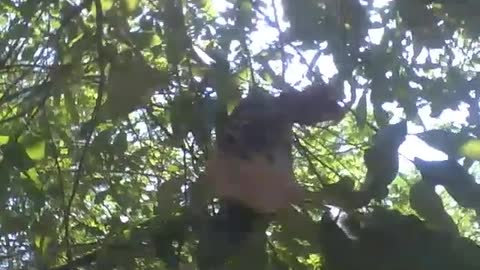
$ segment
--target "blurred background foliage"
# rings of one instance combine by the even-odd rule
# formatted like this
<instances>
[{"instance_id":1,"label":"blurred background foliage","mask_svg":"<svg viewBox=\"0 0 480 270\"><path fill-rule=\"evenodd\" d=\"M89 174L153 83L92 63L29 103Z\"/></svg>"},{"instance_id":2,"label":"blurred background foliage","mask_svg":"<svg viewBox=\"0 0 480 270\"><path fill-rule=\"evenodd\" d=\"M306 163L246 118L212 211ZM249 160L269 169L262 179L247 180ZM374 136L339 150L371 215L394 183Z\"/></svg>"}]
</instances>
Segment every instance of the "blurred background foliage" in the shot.
<instances>
[{"instance_id":1,"label":"blurred background foliage","mask_svg":"<svg viewBox=\"0 0 480 270\"><path fill-rule=\"evenodd\" d=\"M341 123L311 127L295 126L295 172L299 182L311 192L325 193L331 205L344 206L334 191L327 189L343 178L352 181L349 192L378 175L391 182L388 195L370 203L370 207L393 210L404 215L420 216L427 226L478 242L480 237L476 210L480 208L480 192L475 181L478 171L480 125L479 30L479 1L405 0L390 1L328 0L80 0L64 1L6 0L0 2L0 205L0 269L196 269L198 236L191 233L183 214L193 203L192 187L202 173L223 116L232 110L251 85L260 86L275 94L323 79L341 90L349 111ZM366 264L361 268L344 265L347 259L335 260L335 254L378 258L380 242L357 249L332 248L330 244L341 245L335 225L326 218L317 224L326 207L316 201L301 216L285 218L283 224L272 223L267 232L268 269L407 269ZM403 145L390 146L394 135L379 132L404 119L409 131ZM452 269L459 264L443 264L440 259L419 269ZM397 166L383 170L376 165L386 158ZM250 254L247 268L255 269L256 257ZM384 256L385 266L403 261ZM402 229L388 224L385 234ZM460 269L480 269L473 263ZM318 238L316 230L329 232ZM429 150L421 141L440 151ZM360 213L370 213L371 208L364 208ZM205 249L222 249L208 244ZM377 185L386 189L388 181ZM386 213L379 219L388 220Z\"/></svg>"}]
</instances>

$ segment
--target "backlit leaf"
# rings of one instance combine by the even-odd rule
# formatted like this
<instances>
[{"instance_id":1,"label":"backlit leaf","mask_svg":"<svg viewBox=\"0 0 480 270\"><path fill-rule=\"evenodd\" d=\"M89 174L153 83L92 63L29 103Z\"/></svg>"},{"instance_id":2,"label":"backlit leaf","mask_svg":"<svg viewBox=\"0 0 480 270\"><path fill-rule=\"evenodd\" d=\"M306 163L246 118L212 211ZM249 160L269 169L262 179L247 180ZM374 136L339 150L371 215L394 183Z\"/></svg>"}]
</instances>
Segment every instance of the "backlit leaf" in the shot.
<instances>
[{"instance_id":1,"label":"backlit leaf","mask_svg":"<svg viewBox=\"0 0 480 270\"><path fill-rule=\"evenodd\" d=\"M356 117L357 124L361 130L365 126L367 119L367 110L366 93L364 93L360 99L357 106L356 111L355 117Z\"/></svg>"},{"instance_id":2,"label":"backlit leaf","mask_svg":"<svg viewBox=\"0 0 480 270\"><path fill-rule=\"evenodd\" d=\"M410 196L409 198L411 207L422 217L434 227L443 230L454 233L458 233L455 223L445 210L442 201L440 197L435 191L435 186L432 185L424 181L420 181L412 185L410 189Z\"/></svg>"},{"instance_id":3,"label":"backlit leaf","mask_svg":"<svg viewBox=\"0 0 480 270\"><path fill-rule=\"evenodd\" d=\"M362 190L370 194L372 198L381 199L385 198L388 194L388 186L397 176L399 167L398 150L399 146L403 143L407 134L407 126L406 121L402 121L397 124L389 125L379 130L375 135L373 139L374 145L365 151L364 155L364 159L367 170L367 174Z\"/></svg>"},{"instance_id":4,"label":"backlit leaf","mask_svg":"<svg viewBox=\"0 0 480 270\"><path fill-rule=\"evenodd\" d=\"M127 134L124 132L120 132L115 138L113 144L114 150L121 155L122 155L126 152L128 147Z\"/></svg>"},{"instance_id":5,"label":"backlit leaf","mask_svg":"<svg viewBox=\"0 0 480 270\"><path fill-rule=\"evenodd\" d=\"M145 60L129 51L117 56L116 61L110 69L109 77L107 85L107 90L108 98L104 105L104 112L106 117L114 119L118 117L122 117L148 103L152 95L157 87L165 87L168 83L168 73L164 70L159 70L150 66Z\"/></svg>"},{"instance_id":6,"label":"backlit leaf","mask_svg":"<svg viewBox=\"0 0 480 270\"><path fill-rule=\"evenodd\" d=\"M128 13L127 14L132 12L138 7L140 0L122 0L122 3Z\"/></svg>"},{"instance_id":7,"label":"backlit leaf","mask_svg":"<svg viewBox=\"0 0 480 270\"><path fill-rule=\"evenodd\" d=\"M415 157L414 163L421 173L423 180L432 185L440 185L444 186L448 193L456 200L459 205L467 208L471 208L476 210L480 210L480 202L478 199L480 196L480 184L477 184L474 177L467 172L464 167L459 164L456 160L452 159L440 161L426 161Z\"/></svg>"},{"instance_id":8,"label":"backlit leaf","mask_svg":"<svg viewBox=\"0 0 480 270\"><path fill-rule=\"evenodd\" d=\"M4 144L8 143L10 137L8 136L0 135L0 145L4 145Z\"/></svg>"},{"instance_id":9,"label":"backlit leaf","mask_svg":"<svg viewBox=\"0 0 480 270\"><path fill-rule=\"evenodd\" d=\"M36 188L39 190L42 188L42 183L40 181L38 173L36 169L34 168L32 168L26 171L26 175L28 176L28 180L31 180Z\"/></svg>"},{"instance_id":10,"label":"backlit leaf","mask_svg":"<svg viewBox=\"0 0 480 270\"><path fill-rule=\"evenodd\" d=\"M470 140L461 146L460 151L463 155L472 159L479 160L480 160L480 140Z\"/></svg>"},{"instance_id":11,"label":"backlit leaf","mask_svg":"<svg viewBox=\"0 0 480 270\"><path fill-rule=\"evenodd\" d=\"M111 9L112 5L113 7L114 1L115 0L101 0L102 5L102 9L105 11Z\"/></svg>"},{"instance_id":12,"label":"backlit leaf","mask_svg":"<svg viewBox=\"0 0 480 270\"><path fill-rule=\"evenodd\" d=\"M459 133L454 133L447 130L436 129L434 130L429 130L422 133L417 134L417 136L431 146L439 150L452 157L456 157L460 154L470 137L470 136ZM473 146L472 150L474 150L476 146Z\"/></svg>"},{"instance_id":13,"label":"backlit leaf","mask_svg":"<svg viewBox=\"0 0 480 270\"><path fill-rule=\"evenodd\" d=\"M45 141L43 140L41 141L39 141L34 144L29 146L26 150L27 153L29 157L33 160L40 160L44 158L45 154Z\"/></svg>"},{"instance_id":14,"label":"backlit leaf","mask_svg":"<svg viewBox=\"0 0 480 270\"><path fill-rule=\"evenodd\" d=\"M20 170L25 171L29 169L34 166L34 163L27 153L24 146L22 144L13 141L3 145L0 147L6 160L12 165L19 169Z\"/></svg>"}]
</instances>

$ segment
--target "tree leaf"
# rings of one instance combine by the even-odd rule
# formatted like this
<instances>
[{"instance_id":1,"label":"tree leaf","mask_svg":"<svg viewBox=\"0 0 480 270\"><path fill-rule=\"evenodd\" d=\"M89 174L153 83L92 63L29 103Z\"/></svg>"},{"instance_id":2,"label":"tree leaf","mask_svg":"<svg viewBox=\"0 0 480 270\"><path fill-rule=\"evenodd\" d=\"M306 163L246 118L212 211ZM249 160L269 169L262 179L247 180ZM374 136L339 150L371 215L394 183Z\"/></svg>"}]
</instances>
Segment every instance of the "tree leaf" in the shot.
<instances>
[{"instance_id":1,"label":"tree leaf","mask_svg":"<svg viewBox=\"0 0 480 270\"><path fill-rule=\"evenodd\" d=\"M25 177L21 178L20 178L18 182L22 189L28 197L33 203L33 207L32 207L35 211L39 211L45 204L46 198L45 194L42 190L42 187L40 182L35 180L36 179L28 179Z\"/></svg>"},{"instance_id":2,"label":"tree leaf","mask_svg":"<svg viewBox=\"0 0 480 270\"><path fill-rule=\"evenodd\" d=\"M101 0L102 6L103 11L107 11L107 10L111 9L114 3L114 0Z\"/></svg>"},{"instance_id":3,"label":"tree leaf","mask_svg":"<svg viewBox=\"0 0 480 270\"><path fill-rule=\"evenodd\" d=\"M349 258L354 258L353 241L347 236L345 231L340 228L336 221L332 217L330 213L327 210L323 215L319 227L321 249L325 262L322 266L328 269L354 269L355 267L353 261L349 260L344 260L345 256Z\"/></svg>"},{"instance_id":4,"label":"tree leaf","mask_svg":"<svg viewBox=\"0 0 480 270\"><path fill-rule=\"evenodd\" d=\"M162 42L159 36L156 34L152 32L133 32L129 34L132 38L132 40L136 45L138 49L141 49L150 48L158 45Z\"/></svg>"},{"instance_id":5,"label":"tree leaf","mask_svg":"<svg viewBox=\"0 0 480 270\"><path fill-rule=\"evenodd\" d=\"M456 200L458 204L464 207L480 210L480 185L476 183L474 178L455 160L451 159L442 161L425 161L416 157L413 164L420 170L423 180L433 185L443 185L449 194Z\"/></svg>"},{"instance_id":6,"label":"tree leaf","mask_svg":"<svg viewBox=\"0 0 480 270\"><path fill-rule=\"evenodd\" d=\"M113 131L112 129L105 129L97 134L94 138L91 145L92 150L93 150L97 153L102 153L107 152L107 153L111 151L112 147L111 142L110 144Z\"/></svg>"},{"instance_id":7,"label":"tree leaf","mask_svg":"<svg viewBox=\"0 0 480 270\"><path fill-rule=\"evenodd\" d=\"M415 211L435 228L447 231L455 234L459 233L455 223L445 210L443 203L440 197L435 191L434 186L424 181L417 181L410 189L410 195L409 197L410 205Z\"/></svg>"},{"instance_id":8,"label":"tree leaf","mask_svg":"<svg viewBox=\"0 0 480 270\"><path fill-rule=\"evenodd\" d=\"M163 182L157 190L156 199L157 197L157 214L163 214L170 213L174 209L178 202L177 197L180 193L181 187L185 184L185 180L180 178L176 178Z\"/></svg>"},{"instance_id":9,"label":"tree leaf","mask_svg":"<svg viewBox=\"0 0 480 270\"><path fill-rule=\"evenodd\" d=\"M388 114L381 106L382 105L377 105L373 104L373 112L376 123L381 127L387 124L388 124L389 119L389 115Z\"/></svg>"},{"instance_id":10,"label":"tree leaf","mask_svg":"<svg viewBox=\"0 0 480 270\"><path fill-rule=\"evenodd\" d=\"M293 0L283 0L282 2L283 4L285 15L291 25L290 35L292 40L309 41L324 39L326 38L323 32L319 27L324 17L325 11L320 5L316 5L313 1L306 1L299 5L297 1Z\"/></svg>"},{"instance_id":11,"label":"tree leaf","mask_svg":"<svg viewBox=\"0 0 480 270\"><path fill-rule=\"evenodd\" d=\"M44 158L45 156L45 141L43 140L41 140L32 145L29 146L26 150L26 152L31 159L34 160L40 160Z\"/></svg>"},{"instance_id":12,"label":"tree leaf","mask_svg":"<svg viewBox=\"0 0 480 270\"><path fill-rule=\"evenodd\" d=\"M20 232L28 228L28 225L29 221L26 216L17 214L12 211L4 209L2 213L2 217L0 220L0 225L1 223L0 229L3 233L7 234Z\"/></svg>"},{"instance_id":13,"label":"tree leaf","mask_svg":"<svg viewBox=\"0 0 480 270\"><path fill-rule=\"evenodd\" d=\"M345 116L345 110L338 103L339 98L337 97L338 93L334 87L325 85L319 84L312 84L304 89L303 91L290 91L282 93L278 98L274 99L267 95L265 97L271 99L270 103L274 103L270 106L275 110L277 105L281 111L281 113L287 114L287 118L290 122L297 123L304 125L312 125L326 121L339 121Z\"/></svg>"},{"instance_id":14,"label":"tree leaf","mask_svg":"<svg viewBox=\"0 0 480 270\"><path fill-rule=\"evenodd\" d=\"M125 132L121 131L122 132L118 133L114 140L113 144L113 148L116 153L120 155L124 155L128 148L127 134Z\"/></svg>"},{"instance_id":15,"label":"tree leaf","mask_svg":"<svg viewBox=\"0 0 480 270\"><path fill-rule=\"evenodd\" d=\"M139 5L140 0L123 0L120 2L120 6L122 10L123 10L125 15L129 15L135 10L136 10Z\"/></svg>"},{"instance_id":16,"label":"tree leaf","mask_svg":"<svg viewBox=\"0 0 480 270\"><path fill-rule=\"evenodd\" d=\"M344 177L335 183L323 185L323 188L316 194L312 193L313 196L315 194L317 198L313 198L314 202L315 201L321 200L322 204L328 205L332 205L345 210L350 210L359 208L365 206L369 203L370 199L368 196L369 194L365 192L359 191L354 191L354 182L352 178Z\"/></svg>"},{"instance_id":17,"label":"tree leaf","mask_svg":"<svg viewBox=\"0 0 480 270\"><path fill-rule=\"evenodd\" d=\"M407 128L406 121L401 121L399 123L387 126L379 130L375 135L373 139L374 145L365 151L364 155L364 159L367 169L367 173L365 181L362 187L362 191L368 192L374 199L384 199L388 194L388 186L397 176L399 166L398 155L398 149L401 144L404 141L407 134Z\"/></svg>"},{"instance_id":18,"label":"tree leaf","mask_svg":"<svg viewBox=\"0 0 480 270\"><path fill-rule=\"evenodd\" d=\"M360 99L357 106L356 111L355 118L357 122L358 127L362 130L365 126L367 119L367 104L366 93L364 93Z\"/></svg>"},{"instance_id":19,"label":"tree leaf","mask_svg":"<svg viewBox=\"0 0 480 270\"><path fill-rule=\"evenodd\" d=\"M0 148L3 152L5 158L10 164L14 166L18 169L22 171L26 171L34 166L34 163L27 153L25 147L20 143L13 141L7 142L7 144L0 146Z\"/></svg>"},{"instance_id":20,"label":"tree leaf","mask_svg":"<svg viewBox=\"0 0 480 270\"><path fill-rule=\"evenodd\" d=\"M466 157L476 160L480 160L480 140L476 139L478 140L469 140L459 147L461 154Z\"/></svg>"},{"instance_id":21,"label":"tree leaf","mask_svg":"<svg viewBox=\"0 0 480 270\"><path fill-rule=\"evenodd\" d=\"M215 63L213 64L213 68L208 71L207 77L211 77L214 81L214 85L213 86L216 92L218 98L220 110L224 110L227 112L231 112L238 104L241 98L242 93L237 84L237 81L230 71L229 64L226 60L218 56L214 56Z\"/></svg>"},{"instance_id":22,"label":"tree leaf","mask_svg":"<svg viewBox=\"0 0 480 270\"><path fill-rule=\"evenodd\" d=\"M460 133L454 133L450 131L439 129L429 130L422 133L417 134L417 136L431 146L437 149L454 158L458 157L460 153L462 146L466 144L470 137L470 136Z\"/></svg>"},{"instance_id":23,"label":"tree leaf","mask_svg":"<svg viewBox=\"0 0 480 270\"><path fill-rule=\"evenodd\" d=\"M3 145L9 142L10 137L8 136L0 135L0 145Z\"/></svg>"},{"instance_id":24,"label":"tree leaf","mask_svg":"<svg viewBox=\"0 0 480 270\"><path fill-rule=\"evenodd\" d=\"M168 73L164 70L158 70L149 66L141 57L136 55L131 52L125 52L116 57L116 61L111 66L107 84L107 100L103 106L104 117L112 119L124 116L138 108L149 102L152 94L157 87L164 87L168 85Z\"/></svg>"},{"instance_id":25,"label":"tree leaf","mask_svg":"<svg viewBox=\"0 0 480 270\"><path fill-rule=\"evenodd\" d=\"M97 204L103 204L104 202L104 201L109 194L109 192L107 191L99 191L101 192L97 192L95 195L94 203Z\"/></svg>"},{"instance_id":26,"label":"tree leaf","mask_svg":"<svg viewBox=\"0 0 480 270\"><path fill-rule=\"evenodd\" d=\"M170 64L174 65L178 65L184 57L188 46L188 42L187 29L185 24L185 20L183 12L182 1L164 1L163 5L165 15L164 20L165 24L166 48L167 59Z\"/></svg>"},{"instance_id":27,"label":"tree leaf","mask_svg":"<svg viewBox=\"0 0 480 270\"><path fill-rule=\"evenodd\" d=\"M71 118L74 123L79 123L79 114L77 109L77 105L75 101L75 99L71 91L67 90L65 90L64 93L64 100L66 109L69 114Z\"/></svg>"},{"instance_id":28,"label":"tree leaf","mask_svg":"<svg viewBox=\"0 0 480 270\"><path fill-rule=\"evenodd\" d=\"M25 172L26 176L27 176L29 181L33 182L34 186L39 190L43 189L42 188L42 183L40 182L39 175L36 169L34 167L32 168L31 168Z\"/></svg>"},{"instance_id":29,"label":"tree leaf","mask_svg":"<svg viewBox=\"0 0 480 270\"><path fill-rule=\"evenodd\" d=\"M170 107L169 114L170 122L172 127L174 144L179 146L187 135L190 130L190 126L193 122L194 114L194 98L190 92L182 92L176 96L172 102Z\"/></svg>"},{"instance_id":30,"label":"tree leaf","mask_svg":"<svg viewBox=\"0 0 480 270\"><path fill-rule=\"evenodd\" d=\"M252 20L255 13L254 12L254 8L251 0L242 0L238 1L238 3L239 8L237 10L237 17L236 26L243 29L248 28L250 28L252 24Z\"/></svg>"},{"instance_id":31,"label":"tree leaf","mask_svg":"<svg viewBox=\"0 0 480 270\"><path fill-rule=\"evenodd\" d=\"M193 134L199 145L208 145L210 142L212 129L215 127L216 115L218 111L218 100L208 97L206 97L196 101L194 105L194 112L192 121L191 125Z\"/></svg>"},{"instance_id":32,"label":"tree leaf","mask_svg":"<svg viewBox=\"0 0 480 270\"><path fill-rule=\"evenodd\" d=\"M10 190L9 189L11 184L11 180L10 171L7 165L6 165L4 161L3 161L1 162L0 163L0 206L4 206L4 205L7 201L9 197Z\"/></svg>"}]
</instances>

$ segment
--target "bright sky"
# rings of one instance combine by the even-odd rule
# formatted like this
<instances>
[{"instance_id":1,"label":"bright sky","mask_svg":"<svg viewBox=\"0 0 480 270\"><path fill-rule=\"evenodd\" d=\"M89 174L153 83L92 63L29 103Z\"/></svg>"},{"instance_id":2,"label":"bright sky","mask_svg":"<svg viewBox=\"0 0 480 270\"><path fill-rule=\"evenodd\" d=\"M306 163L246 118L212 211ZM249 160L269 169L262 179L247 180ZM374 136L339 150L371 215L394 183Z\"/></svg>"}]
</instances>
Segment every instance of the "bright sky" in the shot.
<instances>
[{"instance_id":1,"label":"bright sky","mask_svg":"<svg viewBox=\"0 0 480 270\"><path fill-rule=\"evenodd\" d=\"M410 170L414 168L412 164L405 157L411 160L417 157L427 160L443 160L447 158L445 154L430 147L425 143L414 135L412 135L424 131L423 127L408 123L408 130L409 134L399 150L400 154L400 171ZM458 126L459 124L466 123L466 118L468 115L467 106L465 105L458 111L447 109L437 118L430 118L430 108L427 106L419 110L419 114L427 129L432 129L436 128L440 125L448 123L453 123ZM259 19L257 26L258 30L252 34L252 45L249 47L253 54L261 50L278 39L278 31ZM286 72L286 81L292 84L302 82L300 85L309 83L304 77L307 69L300 61L298 54L293 60ZM337 71L333 59L330 55L322 55L318 60L317 65L322 73L327 79L333 76ZM263 10L266 15L273 18L274 14L272 2L276 4L278 17L281 19L283 16L281 5L281 0L268 1L267 8ZM384 109L394 112L395 117L391 120L394 124L401 119L403 109L396 106L396 104L385 104ZM383 29L369 30L368 39L373 43L379 43L383 34ZM215 9L220 12L233 5L225 0L214 0L213 3ZM389 0L374 0L374 7L381 7L391 1ZM310 51L302 54L308 62L312 59L316 51ZM272 62L272 67L279 71L281 67L279 60L277 63ZM371 20L382 20L378 14L371 14ZM426 58L428 52L424 51L419 56L417 60ZM287 23L281 22L280 27L285 30ZM296 54L291 48L285 48L289 53ZM218 18L219 23L225 20L222 18ZM240 45L232 43L232 48ZM327 45L322 43L322 47Z\"/></svg>"}]
</instances>

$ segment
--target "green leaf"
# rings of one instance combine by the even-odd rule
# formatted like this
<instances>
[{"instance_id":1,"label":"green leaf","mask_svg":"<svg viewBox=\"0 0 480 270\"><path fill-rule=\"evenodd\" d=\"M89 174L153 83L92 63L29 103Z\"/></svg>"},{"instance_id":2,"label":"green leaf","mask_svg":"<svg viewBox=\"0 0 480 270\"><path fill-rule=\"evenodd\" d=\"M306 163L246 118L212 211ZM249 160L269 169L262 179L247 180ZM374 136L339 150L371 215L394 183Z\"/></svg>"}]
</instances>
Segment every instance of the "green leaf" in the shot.
<instances>
[{"instance_id":1,"label":"green leaf","mask_svg":"<svg viewBox=\"0 0 480 270\"><path fill-rule=\"evenodd\" d=\"M12 233L12 234L23 231L28 228L28 225L29 221L26 216L22 215L20 215L9 210L4 210L2 211L2 215L0 219L0 229L3 233L8 234Z\"/></svg>"},{"instance_id":2,"label":"green leaf","mask_svg":"<svg viewBox=\"0 0 480 270\"><path fill-rule=\"evenodd\" d=\"M132 38L132 41L135 42L137 48L140 49L150 48L155 46L161 44L161 40L160 37L156 34L152 32L134 32L129 34Z\"/></svg>"},{"instance_id":3,"label":"green leaf","mask_svg":"<svg viewBox=\"0 0 480 270\"><path fill-rule=\"evenodd\" d=\"M155 255L166 264L165 269L173 269L178 268L178 258L176 250L173 244L174 240L179 242L184 241L185 237L186 230L184 229L186 225L186 221L184 216L177 216L166 219L158 219L152 220L153 229L151 233L151 238L153 247L155 251Z\"/></svg>"},{"instance_id":4,"label":"green leaf","mask_svg":"<svg viewBox=\"0 0 480 270\"><path fill-rule=\"evenodd\" d=\"M122 155L124 155L128 148L127 134L126 133L122 131L116 136L113 143L114 151L119 154Z\"/></svg>"},{"instance_id":5,"label":"green leaf","mask_svg":"<svg viewBox=\"0 0 480 270\"><path fill-rule=\"evenodd\" d=\"M34 241L36 249L40 251L38 252L43 256L47 256L47 250L49 243L53 240L51 237L39 235L35 235L34 238L35 239Z\"/></svg>"},{"instance_id":6,"label":"green leaf","mask_svg":"<svg viewBox=\"0 0 480 270\"><path fill-rule=\"evenodd\" d=\"M66 108L67 111L71 118L74 123L79 123L79 114L77 109L77 105L75 101L75 99L73 95L70 90L65 90L64 93L64 100Z\"/></svg>"},{"instance_id":7,"label":"green leaf","mask_svg":"<svg viewBox=\"0 0 480 270\"><path fill-rule=\"evenodd\" d=\"M22 1L18 9L19 10L21 15L25 20L29 20L36 12L37 10L38 2L32 1L24 1L23 3Z\"/></svg>"},{"instance_id":8,"label":"green leaf","mask_svg":"<svg viewBox=\"0 0 480 270\"><path fill-rule=\"evenodd\" d=\"M362 129L364 128L367 121L367 104L366 93L364 93L360 99L357 106L356 111L355 117L359 128Z\"/></svg>"},{"instance_id":9,"label":"green leaf","mask_svg":"<svg viewBox=\"0 0 480 270\"><path fill-rule=\"evenodd\" d=\"M106 89L108 96L103 108L106 117L112 119L128 115L132 111L148 103L155 89L165 87L169 84L167 70L158 70L147 64L143 58L129 51L117 56L116 60L111 66Z\"/></svg>"},{"instance_id":10,"label":"green leaf","mask_svg":"<svg viewBox=\"0 0 480 270\"><path fill-rule=\"evenodd\" d=\"M230 71L229 64L226 60L220 57L214 57L215 61L217 61L213 65L213 69L209 70L209 75L213 77L216 83L214 88L218 97L219 104L222 110L230 112L236 107L241 98L242 93L238 86L237 81Z\"/></svg>"},{"instance_id":11,"label":"green leaf","mask_svg":"<svg viewBox=\"0 0 480 270\"><path fill-rule=\"evenodd\" d=\"M10 137L8 136L0 135L0 145L3 145L9 142Z\"/></svg>"},{"instance_id":12,"label":"green leaf","mask_svg":"<svg viewBox=\"0 0 480 270\"><path fill-rule=\"evenodd\" d=\"M104 202L104 201L109 194L109 192L107 191L99 191L101 192L97 192L95 195L94 203L97 204L103 204Z\"/></svg>"},{"instance_id":13,"label":"green leaf","mask_svg":"<svg viewBox=\"0 0 480 270\"><path fill-rule=\"evenodd\" d=\"M288 264L280 259L278 255L275 254L271 256L271 262L269 266L269 269L274 270L289 270L290 268Z\"/></svg>"},{"instance_id":14,"label":"green leaf","mask_svg":"<svg viewBox=\"0 0 480 270\"><path fill-rule=\"evenodd\" d=\"M402 121L396 124L389 125L379 130L375 135L373 139L374 145L365 151L364 155L364 159L367 169L367 173L365 181L362 187L362 191L366 191L372 198L379 199L384 199L388 194L388 186L397 176L399 167L398 152L398 148L404 141L407 134L407 126L406 121Z\"/></svg>"},{"instance_id":15,"label":"green leaf","mask_svg":"<svg viewBox=\"0 0 480 270\"><path fill-rule=\"evenodd\" d=\"M139 5L140 0L122 0L121 2L121 6L124 10L126 14L131 14Z\"/></svg>"},{"instance_id":16,"label":"green leaf","mask_svg":"<svg viewBox=\"0 0 480 270\"><path fill-rule=\"evenodd\" d=\"M43 140L41 141L39 141L32 145L27 148L26 151L29 157L33 160L40 160L44 158L45 156L45 141Z\"/></svg>"},{"instance_id":17,"label":"green leaf","mask_svg":"<svg viewBox=\"0 0 480 270\"><path fill-rule=\"evenodd\" d=\"M114 3L114 0L101 0L102 7L103 11L107 11L107 10L111 9Z\"/></svg>"},{"instance_id":18,"label":"green leaf","mask_svg":"<svg viewBox=\"0 0 480 270\"><path fill-rule=\"evenodd\" d=\"M5 165L5 162L0 162L0 205L4 205L4 203L8 200L10 191L9 192L9 188L11 184L11 179L9 167Z\"/></svg>"},{"instance_id":19,"label":"green leaf","mask_svg":"<svg viewBox=\"0 0 480 270\"><path fill-rule=\"evenodd\" d=\"M108 129L101 131L94 139L91 146L92 150L93 150L98 153L109 152L111 149L111 139L113 130L111 129Z\"/></svg>"},{"instance_id":20,"label":"green leaf","mask_svg":"<svg viewBox=\"0 0 480 270\"><path fill-rule=\"evenodd\" d=\"M163 214L170 213L174 209L177 204L177 197L180 192L181 188L185 183L185 180L179 178L175 178L169 180L162 183L157 191L156 197L157 199L157 214Z\"/></svg>"},{"instance_id":21,"label":"green leaf","mask_svg":"<svg viewBox=\"0 0 480 270\"><path fill-rule=\"evenodd\" d=\"M432 185L440 185L444 186L448 193L456 200L458 204L466 208L471 208L476 210L480 210L480 201L477 199L480 198L480 185L476 183L474 177L467 172L464 167L459 164L456 160L452 159L441 161L425 161L416 157L413 164L420 170L423 180Z\"/></svg>"},{"instance_id":22,"label":"green leaf","mask_svg":"<svg viewBox=\"0 0 480 270\"><path fill-rule=\"evenodd\" d=\"M174 65L178 65L184 57L185 55L188 44L187 28L185 24L185 21L181 3L180 1L164 1L164 14L166 43L166 49L167 59L170 64Z\"/></svg>"},{"instance_id":23,"label":"green leaf","mask_svg":"<svg viewBox=\"0 0 480 270\"><path fill-rule=\"evenodd\" d=\"M171 104L171 108L169 112L170 116L170 122L172 126L175 144L181 144L182 140L186 137L191 128L191 124L193 124L194 116L194 98L190 92L182 92L173 100Z\"/></svg>"},{"instance_id":24,"label":"green leaf","mask_svg":"<svg viewBox=\"0 0 480 270\"><path fill-rule=\"evenodd\" d=\"M298 1L294 0L282 0L283 5L285 14L291 25L291 33L292 39L303 41L310 41L326 39L324 31L322 31L321 23L324 18L325 10L321 8L322 7L314 2L316 1L303 1L302 4L298 4Z\"/></svg>"},{"instance_id":25,"label":"green leaf","mask_svg":"<svg viewBox=\"0 0 480 270\"><path fill-rule=\"evenodd\" d=\"M215 127L216 115L218 108L218 104L217 100L209 97L205 97L197 101L194 105L194 112L192 121L191 125L193 134L199 145L208 145L210 141L211 134L211 130Z\"/></svg>"},{"instance_id":26,"label":"green leaf","mask_svg":"<svg viewBox=\"0 0 480 270\"><path fill-rule=\"evenodd\" d=\"M435 187L428 183L424 181L419 181L412 185L409 196L410 205L416 212L428 222L436 229L444 230L448 232L457 233L459 232L454 222L445 210L442 201L440 197L435 191Z\"/></svg>"},{"instance_id":27,"label":"green leaf","mask_svg":"<svg viewBox=\"0 0 480 270\"><path fill-rule=\"evenodd\" d=\"M418 110L416 102L417 98L416 94L408 85L408 80L407 82L403 76L402 78L398 80L395 88L394 93L395 94L400 106L404 108L404 111L406 115L407 119L413 119L417 116L418 112Z\"/></svg>"},{"instance_id":28,"label":"green leaf","mask_svg":"<svg viewBox=\"0 0 480 270\"><path fill-rule=\"evenodd\" d=\"M214 2L211 0L199 0L202 11L206 13L210 18L214 18L218 16L218 14L217 10L213 4L212 2Z\"/></svg>"},{"instance_id":29,"label":"green leaf","mask_svg":"<svg viewBox=\"0 0 480 270\"><path fill-rule=\"evenodd\" d=\"M33 210L38 211L45 205L46 197L45 193L42 190L40 186L39 182L34 179L28 179L25 177L21 177L17 183L17 185L19 184L29 199L29 200L33 202Z\"/></svg>"},{"instance_id":30,"label":"green leaf","mask_svg":"<svg viewBox=\"0 0 480 270\"><path fill-rule=\"evenodd\" d=\"M418 137L424 141L429 145L437 149L454 158L459 157L457 156L462 153L463 146L469 143L467 142L471 137L467 135L460 133L454 133L450 131L438 129L433 130L429 130L422 133L417 134Z\"/></svg>"},{"instance_id":31,"label":"green leaf","mask_svg":"<svg viewBox=\"0 0 480 270\"><path fill-rule=\"evenodd\" d=\"M247 27L248 28L250 28L252 24L252 20L255 13L254 12L254 8L252 4L252 0L239 0L238 3L239 8L237 12L237 21L236 26L243 29Z\"/></svg>"},{"instance_id":32,"label":"green leaf","mask_svg":"<svg viewBox=\"0 0 480 270\"><path fill-rule=\"evenodd\" d=\"M474 140L470 140L465 143L460 147L460 151L463 156L476 160L480 160L480 140L476 139Z\"/></svg>"},{"instance_id":33,"label":"green leaf","mask_svg":"<svg viewBox=\"0 0 480 270\"><path fill-rule=\"evenodd\" d=\"M373 109L374 117L376 122L379 126L383 126L387 124L388 124L389 116L387 112L382 108L381 104L379 105L374 103L373 105Z\"/></svg>"},{"instance_id":34,"label":"green leaf","mask_svg":"<svg viewBox=\"0 0 480 270\"><path fill-rule=\"evenodd\" d=\"M12 141L4 145L0 146L0 148L3 152L5 158L10 164L14 166L18 169L22 171L26 171L34 166L34 163L27 153L23 145L14 141Z\"/></svg>"},{"instance_id":35,"label":"green leaf","mask_svg":"<svg viewBox=\"0 0 480 270\"><path fill-rule=\"evenodd\" d=\"M374 136L372 140L375 146L381 149L398 149L399 145L404 141L408 131L407 126L407 122L404 120L396 124L392 124L384 127L379 130Z\"/></svg>"},{"instance_id":36,"label":"green leaf","mask_svg":"<svg viewBox=\"0 0 480 270\"><path fill-rule=\"evenodd\" d=\"M11 38L15 38L16 39L28 37L30 34L31 36L30 30L28 26L24 24L15 24L12 29L9 33L11 36Z\"/></svg>"},{"instance_id":37,"label":"green leaf","mask_svg":"<svg viewBox=\"0 0 480 270\"><path fill-rule=\"evenodd\" d=\"M350 269L354 268L349 266L351 262L342 258L350 258L354 257L353 251L353 241L347 236L346 232L341 229L337 223L332 217L329 212L325 212L322 216L321 221L319 225L319 237L321 248L323 252L324 259L328 262L331 269ZM336 254L341 254L342 259Z\"/></svg>"},{"instance_id":38,"label":"green leaf","mask_svg":"<svg viewBox=\"0 0 480 270\"><path fill-rule=\"evenodd\" d=\"M41 190L42 186L42 182L41 184L38 173L36 169L35 168L31 168L25 172L28 177L33 183L38 190Z\"/></svg>"}]
</instances>

